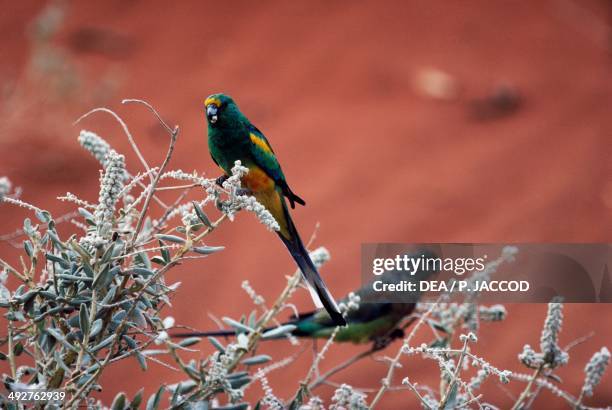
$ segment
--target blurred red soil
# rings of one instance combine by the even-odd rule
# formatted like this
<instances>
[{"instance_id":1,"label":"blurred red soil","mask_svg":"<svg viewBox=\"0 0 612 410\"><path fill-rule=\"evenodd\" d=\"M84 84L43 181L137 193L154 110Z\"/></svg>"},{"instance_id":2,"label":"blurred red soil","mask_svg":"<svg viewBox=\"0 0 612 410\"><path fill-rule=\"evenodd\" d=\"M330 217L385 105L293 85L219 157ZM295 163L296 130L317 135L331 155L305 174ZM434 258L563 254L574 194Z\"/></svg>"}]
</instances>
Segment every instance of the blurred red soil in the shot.
<instances>
[{"instance_id":1,"label":"blurred red soil","mask_svg":"<svg viewBox=\"0 0 612 410\"><path fill-rule=\"evenodd\" d=\"M315 244L327 246L334 259L321 271L335 295L340 296L359 285L359 251L361 242L541 242L611 241L612 180L610 154L612 87L609 3L603 1L497 2L375 2L341 3L317 2L177 2L166 8L162 2L116 1L69 3L66 21L55 43L80 80L74 93L61 94L28 72L35 51L25 29L43 6L34 2L4 2L0 19L0 76L5 96L0 101L0 172L24 189L23 198L59 215L72 208L53 199L69 190L93 202L97 196L97 165L79 149L76 138L81 127L97 131L127 156L131 170L140 166L117 124L105 114L97 114L72 127L71 122L96 105L108 105L122 114L151 164L160 162L166 150L167 137L143 107L119 105L121 98L142 98L152 103L170 123L182 126L172 167L218 174L207 152L202 104L205 96L219 90L233 95L247 115L267 135L280 159L292 188L309 203L293 213L305 238L321 223ZM270 302L281 290L294 266L280 242L248 215L240 215L210 236L210 245L224 244L228 249L205 260L186 264L168 276L183 283L168 311L178 322L204 329L214 327L206 312L236 317L253 307L239 286L245 278ZM516 357L525 342L537 346L546 305L512 305L506 323L485 325L474 350L499 368L523 371ZM610 344L612 311L611 305L567 305L561 342L565 344L594 330L596 335L571 351L570 365L558 372L570 393L576 394L582 382L584 365L596 349ZM153 363L144 374L133 361L119 363L103 377L101 398L108 404L120 389L132 394L142 386L150 395L159 384L179 382L178 374ZM487 97L504 84L518 90L522 102L517 111L485 122L473 119L473 101ZM445 71L456 86L458 97L447 101L426 97L414 87L418 74L429 67ZM308 350L293 365L269 375L276 394L284 399L293 394L311 359ZM359 387L377 387L387 366L367 359L334 379ZM398 371L397 382L404 376L436 388L438 366L415 359ZM27 212L4 205L0 207L0 235L19 227ZM401 391L387 393L381 408L416 408L414 395ZM334 345L323 364L326 369L364 348ZM588 405L606 405L612 402L610 371ZM512 403L492 379L485 384L484 393L504 408ZM280 360L294 351L287 343L273 342L260 349ZM566 408L561 401L544 392L535 404L537 408ZM300 309L312 309L307 294L295 298ZM258 386L248 389L247 397L261 397ZM16 254L7 244L0 242L0 252ZM316 393L327 396L333 389L325 387ZM395 343L385 354L392 355L399 346ZM213 349L203 344L204 355Z\"/></svg>"}]
</instances>

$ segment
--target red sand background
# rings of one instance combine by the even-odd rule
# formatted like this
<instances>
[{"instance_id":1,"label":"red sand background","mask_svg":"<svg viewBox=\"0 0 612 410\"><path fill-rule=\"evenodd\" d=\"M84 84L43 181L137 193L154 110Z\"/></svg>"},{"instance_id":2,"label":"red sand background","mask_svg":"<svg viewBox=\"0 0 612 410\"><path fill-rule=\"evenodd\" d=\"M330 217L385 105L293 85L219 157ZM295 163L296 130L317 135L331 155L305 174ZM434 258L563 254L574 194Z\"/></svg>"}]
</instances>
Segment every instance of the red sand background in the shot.
<instances>
[{"instance_id":1,"label":"red sand background","mask_svg":"<svg viewBox=\"0 0 612 410\"><path fill-rule=\"evenodd\" d=\"M97 165L75 142L80 128L93 129L127 154L132 170L139 166L118 126L102 113L73 128L72 121L94 106L108 105L124 116L150 162L161 161L168 137L143 108L120 106L121 98L142 98L154 104L169 122L179 124L182 131L172 167L218 174L207 152L202 105L204 96L221 90L234 96L245 112L270 139L294 190L309 204L293 213L304 237L320 222L317 244L326 246L334 257L322 274L338 297L359 285L359 247L361 242L611 241L612 189L610 162L612 63L609 1L541 1L537 2L485 1L461 2L177 2L170 8L159 2L127 1L68 3L60 32L45 46L59 51L58 64L36 65L42 50L26 31L45 3L3 1L0 5L0 172L24 189L23 198L60 215L71 207L53 199L67 190L95 202L97 191ZM209 244L225 244L226 251L208 259L187 264L170 274L183 283L168 314L199 329L214 327L206 312L236 317L252 308L239 286L246 277L269 301L285 286L283 276L295 269L280 242L246 214L212 234ZM537 346L546 307L542 305L514 305L505 324L486 325L474 350L501 368L522 370L515 357L525 342ZM596 335L572 351L569 366L559 371L565 388L575 395L582 381L584 364L595 350L610 344L612 309L609 305L567 305L561 342L567 343L594 330ZM133 393L143 385L150 394L159 384L179 381L177 374L152 363L147 373L142 373L134 361L126 361L104 375L101 397L108 403L120 389ZM493 94L503 84L518 90L522 103L515 112L483 122L473 118L474 102ZM459 94L447 101L425 96L415 84L419 74L430 67L449 74ZM386 371L385 365L367 360L334 378L358 387L376 387ZM310 360L308 351L294 364L269 376L276 394L284 398L293 393ZM438 369L431 363L412 361L397 373L422 383L435 383ZM0 206L0 234L19 228L26 211ZM417 405L411 393L390 391L382 402L382 408L413 408ZM364 347L334 346L322 365L326 369ZM612 403L611 375L607 375L590 405L604 405ZM484 390L502 408L512 403L492 379ZM261 348L280 360L293 351L281 341ZM545 391L535 404L539 408L566 407ZM295 302L301 309L311 309L307 295L299 294ZM16 254L6 243L0 243L2 254ZM248 397L259 397L260 388L250 387ZM327 396L332 390L324 387L317 393ZM386 353L392 355L399 346L395 343Z\"/></svg>"}]
</instances>

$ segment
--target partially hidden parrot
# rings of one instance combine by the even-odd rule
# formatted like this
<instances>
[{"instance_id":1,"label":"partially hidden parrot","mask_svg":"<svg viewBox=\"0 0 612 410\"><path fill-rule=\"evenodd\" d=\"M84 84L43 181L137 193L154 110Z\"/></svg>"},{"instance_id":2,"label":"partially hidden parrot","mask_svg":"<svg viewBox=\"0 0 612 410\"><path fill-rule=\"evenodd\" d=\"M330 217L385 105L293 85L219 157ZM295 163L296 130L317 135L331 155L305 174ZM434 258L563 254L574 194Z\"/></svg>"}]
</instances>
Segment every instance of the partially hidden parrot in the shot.
<instances>
[{"instance_id":1,"label":"partially hidden parrot","mask_svg":"<svg viewBox=\"0 0 612 410\"><path fill-rule=\"evenodd\" d=\"M403 337L403 328L411 323L406 320L413 312L420 297L420 291L412 292L409 298L403 296L391 295L374 291L373 281L382 281L386 283L396 283L417 282L428 279L436 272L419 270L413 274L403 271L394 270L385 273L353 292L361 300L356 310L349 310L347 314L347 326L340 328L334 340L338 342L350 342L358 344L373 342L376 348L382 348L395 338ZM327 312L323 308L315 311L298 315L284 324L294 325L295 329L291 332L294 336L306 338L329 338L336 327ZM193 332L175 334L171 337L231 336L235 335L235 331L230 329L206 332ZM346 296L339 302L349 304L350 296Z\"/></svg>"},{"instance_id":2,"label":"partially hidden parrot","mask_svg":"<svg viewBox=\"0 0 612 410\"><path fill-rule=\"evenodd\" d=\"M241 185L251 193L272 215L281 228L277 233L300 269L317 307L323 307L335 325L344 325L347 323L340 312L336 303L314 265L298 233L289 213L286 199L294 209L296 203L305 206L305 202L290 189L278 160L270 144L262 132L255 127L240 110L232 98L224 94L212 94L204 102L208 126L208 146L213 160L222 170L225 178L229 176L237 160L250 171L241 178Z\"/></svg>"}]
</instances>

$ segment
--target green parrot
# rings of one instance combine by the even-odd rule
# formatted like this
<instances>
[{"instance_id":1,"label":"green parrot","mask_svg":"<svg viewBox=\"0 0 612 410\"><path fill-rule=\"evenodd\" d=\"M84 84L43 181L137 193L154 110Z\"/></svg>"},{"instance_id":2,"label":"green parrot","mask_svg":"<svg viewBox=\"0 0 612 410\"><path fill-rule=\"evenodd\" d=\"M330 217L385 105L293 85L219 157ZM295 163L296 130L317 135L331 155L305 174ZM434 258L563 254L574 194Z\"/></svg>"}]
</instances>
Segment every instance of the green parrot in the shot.
<instances>
[{"instance_id":1,"label":"green parrot","mask_svg":"<svg viewBox=\"0 0 612 410\"><path fill-rule=\"evenodd\" d=\"M239 160L249 171L241 180L242 185L273 215L280 227L278 235L285 245L301 271L317 307L324 307L334 324L345 326L346 322L339 310L337 305L310 258L290 216L286 202L287 199L293 209L296 204L305 205L305 202L290 189L277 158L265 136L241 112L231 97L223 94L212 94L204 102L208 124L208 145L213 160L222 170L225 175L218 180L219 184L231 174L235 161Z\"/></svg>"},{"instance_id":2,"label":"green parrot","mask_svg":"<svg viewBox=\"0 0 612 410\"><path fill-rule=\"evenodd\" d=\"M353 293L360 298L361 302L356 310L349 310L347 314L347 326L340 328L334 340L338 342L350 342L358 344L373 342L375 349L383 348L391 341L399 337L403 337L403 328L410 324L404 320L414 311L421 292L414 292L410 295L409 302L395 302L389 299L389 295L374 291L373 286L374 281L382 281L386 283L418 282L427 279L436 272L419 270L414 274L404 271L389 271L358 289ZM294 336L308 338L329 338L336 326L327 312L323 308L315 311L298 315L284 324L290 324L297 327L291 332ZM235 336L235 331L230 329L207 332L197 332L172 334L172 337L184 338L198 336ZM348 304L351 296L347 296L339 302ZM407 300L403 296L397 300ZM434 254L427 252L428 256Z\"/></svg>"}]
</instances>

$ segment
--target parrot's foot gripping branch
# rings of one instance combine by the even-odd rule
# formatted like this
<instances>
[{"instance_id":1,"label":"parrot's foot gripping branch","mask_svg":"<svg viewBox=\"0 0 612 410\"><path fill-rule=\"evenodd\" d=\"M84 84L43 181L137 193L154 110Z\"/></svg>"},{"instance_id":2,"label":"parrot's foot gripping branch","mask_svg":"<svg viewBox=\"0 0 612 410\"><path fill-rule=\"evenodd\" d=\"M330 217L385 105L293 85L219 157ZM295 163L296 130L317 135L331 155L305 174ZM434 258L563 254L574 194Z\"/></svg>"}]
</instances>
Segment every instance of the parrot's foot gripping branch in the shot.
<instances>
[{"instance_id":1,"label":"parrot's foot gripping branch","mask_svg":"<svg viewBox=\"0 0 612 410\"><path fill-rule=\"evenodd\" d=\"M229 176L225 174L224 174L216 178L215 182L219 187L223 187L223 183L229 178Z\"/></svg>"},{"instance_id":2,"label":"parrot's foot gripping branch","mask_svg":"<svg viewBox=\"0 0 612 410\"><path fill-rule=\"evenodd\" d=\"M239 188L234 191L235 195L242 196L251 196L253 195L252 191L246 188ZM223 187L223 183L229 178L229 176L225 174L216 178L215 182L219 187Z\"/></svg>"}]
</instances>

